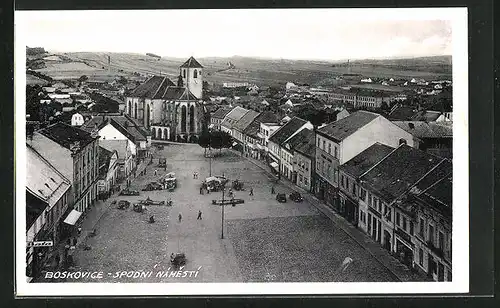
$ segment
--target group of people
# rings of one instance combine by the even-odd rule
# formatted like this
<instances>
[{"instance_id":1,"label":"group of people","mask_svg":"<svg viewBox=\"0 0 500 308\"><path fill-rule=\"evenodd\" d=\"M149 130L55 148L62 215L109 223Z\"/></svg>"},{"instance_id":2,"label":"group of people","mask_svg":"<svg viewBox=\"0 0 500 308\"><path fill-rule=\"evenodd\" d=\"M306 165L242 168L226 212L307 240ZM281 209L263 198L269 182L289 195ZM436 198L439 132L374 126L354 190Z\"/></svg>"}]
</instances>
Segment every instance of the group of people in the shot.
<instances>
[{"instance_id":1,"label":"group of people","mask_svg":"<svg viewBox=\"0 0 500 308\"><path fill-rule=\"evenodd\" d=\"M198 172L194 171L196 172L193 172L193 179L198 179L198 174L199 176Z\"/></svg>"}]
</instances>

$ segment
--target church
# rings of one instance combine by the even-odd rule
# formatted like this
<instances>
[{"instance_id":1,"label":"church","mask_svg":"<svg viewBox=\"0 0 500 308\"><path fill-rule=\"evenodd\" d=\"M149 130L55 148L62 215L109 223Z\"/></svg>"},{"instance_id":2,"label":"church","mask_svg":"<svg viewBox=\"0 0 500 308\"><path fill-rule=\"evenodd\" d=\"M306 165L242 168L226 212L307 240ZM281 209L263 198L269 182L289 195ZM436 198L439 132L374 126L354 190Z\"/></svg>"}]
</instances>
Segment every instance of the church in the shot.
<instances>
[{"instance_id":1,"label":"church","mask_svg":"<svg viewBox=\"0 0 500 308\"><path fill-rule=\"evenodd\" d=\"M167 140L181 142L196 142L201 132L203 115L203 67L195 58L191 57L185 63L180 66L178 79L176 86L167 76L153 76L137 87L127 96L126 101L125 113L136 120L150 130L152 135L152 139Z\"/></svg>"}]
</instances>

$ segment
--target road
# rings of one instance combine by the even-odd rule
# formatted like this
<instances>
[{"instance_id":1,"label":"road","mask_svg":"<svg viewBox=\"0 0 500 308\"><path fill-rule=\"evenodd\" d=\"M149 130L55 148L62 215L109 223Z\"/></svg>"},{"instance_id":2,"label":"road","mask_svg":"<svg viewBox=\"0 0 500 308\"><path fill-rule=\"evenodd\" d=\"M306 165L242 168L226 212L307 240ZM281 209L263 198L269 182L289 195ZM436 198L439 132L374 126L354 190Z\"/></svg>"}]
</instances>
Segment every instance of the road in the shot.
<instances>
[{"instance_id":1,"label":"road","mask_svg":"<svg viewBox=\"0 0 500 308\"><path fill-rule=\"evenodd\" d=\"M97 281L93 279L78 279L79 282L253 282L276 281L395 281L394 276L348 235L307 202L295 203L289 200L285 203L278 203L271 193L273 179L265 172L247 160L228 151L223 151L212 159L212 175L224 175L232 180L238 179L244 182L246 191L235 192L235 198L244 198L245 204L225 207L224 239L221 239L221 206L211 205L211 199L221 199L221 193L199 194L199 185L209 174L209 163L200 146L187 144L181 145L171 144L155 154L154 164L148 167L146 175L137 177L132 184L132 189L141 190L146 183L153 181L167 172L175 172L178 180L178 188L173 192L163 191L141 192L141 196L121 198L134 202L149 197L154 200L173 200L173 207L159 206L149 206L147 213L134 213L132 209L120 210L112 207L104 214L96 225L97 235L87 240L90 251L79 247L74 254L76 265L73 271L103 271L103 277ZM170 277L163 273L174 270L169 261L170 253L184 252L188 259L183 271L196 271L196 277ZM151 272L150 276L137 278L124 276L116 278L117 273L134 271ZM159 156L167 158L167 171L156 168ZM276 192L290 193L287 187L277 184ZM154 215L156 221L153 225L147 222L150 215ZM197 219L198 211L202 211L202 220ZM249 187L253 188L254 196L249 195ZM199 173L198 179L193 178L194 171ZM177 220L180 213L183 221Z\"/></svg>"}]
</instances>

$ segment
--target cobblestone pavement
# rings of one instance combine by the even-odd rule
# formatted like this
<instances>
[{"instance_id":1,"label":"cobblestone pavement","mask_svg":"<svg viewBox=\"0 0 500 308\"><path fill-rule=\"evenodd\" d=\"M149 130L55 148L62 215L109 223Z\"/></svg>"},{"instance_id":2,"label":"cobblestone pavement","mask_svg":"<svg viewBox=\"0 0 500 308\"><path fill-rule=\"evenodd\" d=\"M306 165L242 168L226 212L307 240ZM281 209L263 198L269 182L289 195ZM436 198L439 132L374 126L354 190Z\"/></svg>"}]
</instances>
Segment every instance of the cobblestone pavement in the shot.
<instances>
[{"instance_id":1,"label":"cobblestone pavement","mask_svg":"<svg viewBox=\"0 0 500 308\"><path fill-rule=\"evenodd\" d=\"M165 145L165 149L154 154L154 164L148 167L145 175L137 177L132 183L132 189L141 190L146 183L153 181L167 172L175 172L178 180L178 188L173 192L164 191L142 192L140 196L118 197L133 202L149 197L154 200L173 200L173 207L159 206L149 206L146 214L134 213L132 209L120 210L110 206L96 223L97 235L86 240L90 250L84 250L81 244L74 253L75 264L74 271L103 271L103 279L80 279L67 281L92 282L234 282L257 281L393 281L397 280L389 271L343 231L326 218L309 202L297 203L292 202L278 203L271 191L273 178L251 162L228 151L221 151L212 161L212 175L223 175L231 179L241 179L247 190L235 193L235 198L244 198L245 204L225 207L225 220L224 239L221 239L221 206L211 204L211 200L221 198L221 193L199 194L199 185L210 173L208 159L204 157L202 149L196 145L185 144L181 145ZM196 271L196 277L170 277L161 274L172 269L169 258L170 254L183 251L188 259L183 271ZM133 278L123 273L121 278L113 277L118 273L141 270L152 275L148 277ZM156 168L160 156L167 157L167 170ZM290 193L292 189L282 184L276 184L276 192ZM343 271L341 266L348 256L352 261ZM156 221L153 225L147 221L150 215L154 215ZM202 220L197 220L197 214L202 210ZM249 187L253 188L254 196L249 195ZM193 178L194 171L199 173L198 179ZM183 221L177 220L180 213Z\"/></svg>"}]
</instances>

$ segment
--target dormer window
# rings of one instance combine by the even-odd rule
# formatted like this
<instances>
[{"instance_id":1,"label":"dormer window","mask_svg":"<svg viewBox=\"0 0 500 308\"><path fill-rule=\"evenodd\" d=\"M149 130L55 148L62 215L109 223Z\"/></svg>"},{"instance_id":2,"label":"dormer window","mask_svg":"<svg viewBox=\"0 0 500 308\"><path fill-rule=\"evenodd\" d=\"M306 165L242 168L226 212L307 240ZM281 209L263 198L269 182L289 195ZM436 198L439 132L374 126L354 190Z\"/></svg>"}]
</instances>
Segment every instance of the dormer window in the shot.
<instances>
[{"instance_id":1,"label":"dormer window","mask_svg":"<svg viewBox=\"0 0 500 308\"><path fill-rule=\"evenodd\" d=\"M197 70L195 68L193 77L196 78L197 78L198 74Z\"/></svg>"}]
</instances>

